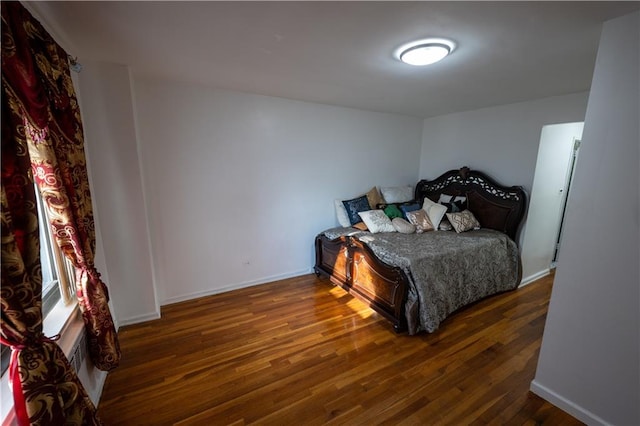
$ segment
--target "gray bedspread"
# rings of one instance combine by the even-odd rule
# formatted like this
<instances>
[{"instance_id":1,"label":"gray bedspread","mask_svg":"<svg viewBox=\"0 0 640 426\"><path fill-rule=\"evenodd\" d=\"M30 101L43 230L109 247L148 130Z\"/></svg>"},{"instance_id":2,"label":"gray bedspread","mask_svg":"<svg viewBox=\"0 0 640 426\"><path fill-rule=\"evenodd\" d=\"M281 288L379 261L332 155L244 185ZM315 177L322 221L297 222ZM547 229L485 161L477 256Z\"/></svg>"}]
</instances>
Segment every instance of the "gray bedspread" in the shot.
<instances>
[{"instance_id":1,"label":"gray bedspread","mask_svg":"<svg viewBox=\"0 0 640 426\"><path fill-rule=\"evenodd\" d=\"M368 245L379 259L388 264L402 268L410 283L405 313L407 320L409 333L414 334L422 330L429 332L435 331L446 317L459 308L490 295L517 288L521 277L519 254L516 244L505 234L487 229L475 230L458 234L451 231L438 231L419 234L383 233L373 234L348 228L334 228L323 233L330 239L336 238L342 235L351 235Z\"/></svg>"}]
</instances>

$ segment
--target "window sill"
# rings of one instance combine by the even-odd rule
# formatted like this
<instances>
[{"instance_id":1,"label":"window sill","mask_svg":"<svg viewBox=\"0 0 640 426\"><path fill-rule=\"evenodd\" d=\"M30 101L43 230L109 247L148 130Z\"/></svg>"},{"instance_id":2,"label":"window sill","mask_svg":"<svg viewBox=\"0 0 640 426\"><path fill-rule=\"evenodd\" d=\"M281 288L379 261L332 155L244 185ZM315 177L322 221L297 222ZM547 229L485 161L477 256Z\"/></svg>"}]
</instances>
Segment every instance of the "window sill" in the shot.
<instances>
[{"instance_id":1,"label":"window sill","mask_svg":"<svg viewBox=\"0 0 640 426\"><path fill-rule=\"evenodd\" d=\"M61 299L46 317L43 323L43 332L45 336L52 337L59 334L62 336L76 315L73 315L80 311L76 302L66 305Z\"/></svg>"}]
</instances>

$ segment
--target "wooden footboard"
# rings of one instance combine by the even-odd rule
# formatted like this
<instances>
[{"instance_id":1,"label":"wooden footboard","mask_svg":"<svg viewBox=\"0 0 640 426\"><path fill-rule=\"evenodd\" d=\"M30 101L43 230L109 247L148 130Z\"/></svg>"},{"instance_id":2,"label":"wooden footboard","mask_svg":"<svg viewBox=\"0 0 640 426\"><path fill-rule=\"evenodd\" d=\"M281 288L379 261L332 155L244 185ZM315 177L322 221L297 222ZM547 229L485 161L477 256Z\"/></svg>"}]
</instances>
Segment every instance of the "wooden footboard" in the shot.
<instances>
[{"instance_id":1,"label":"wooden footboard","mask_svg":"<svg viewBox=\"0 0 640 426\"><path fill-rule=\"evenodd\" d=\"M406 331L407 326L404 308L408 286L408 281L403 271L399 268L386 265L378 259L364 243L347 236L341 237L331 241L323 235L318 235L316 239L316 261L315 270L316 274L328 276L330 280L348 292L369 305L372 309L391 321L396 332Z\"/></svg>"}]
</instances>

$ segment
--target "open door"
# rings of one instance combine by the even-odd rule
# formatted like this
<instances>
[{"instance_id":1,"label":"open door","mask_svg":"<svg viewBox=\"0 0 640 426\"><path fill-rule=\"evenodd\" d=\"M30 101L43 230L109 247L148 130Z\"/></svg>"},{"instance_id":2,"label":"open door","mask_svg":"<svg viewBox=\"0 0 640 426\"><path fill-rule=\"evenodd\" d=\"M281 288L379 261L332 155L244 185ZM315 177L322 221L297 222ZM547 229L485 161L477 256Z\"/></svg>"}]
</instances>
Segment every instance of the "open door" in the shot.
<instances>
[{"instance_id":1,"label":"open door","mask_svg":"<svg viewBox=\"0 0 640 426\"><path fill-rule=\"evenodd\" d=\"M565 187L563 190L563 198L562 202L560 223L556 241L553 259L551 265L553 269L558 261L563 230L565 220L566 208L576 163L579 149L581 143L580 139L574 139L573 150L568 168L568 175L566 181Z\"/></svg>"}]
</instances>

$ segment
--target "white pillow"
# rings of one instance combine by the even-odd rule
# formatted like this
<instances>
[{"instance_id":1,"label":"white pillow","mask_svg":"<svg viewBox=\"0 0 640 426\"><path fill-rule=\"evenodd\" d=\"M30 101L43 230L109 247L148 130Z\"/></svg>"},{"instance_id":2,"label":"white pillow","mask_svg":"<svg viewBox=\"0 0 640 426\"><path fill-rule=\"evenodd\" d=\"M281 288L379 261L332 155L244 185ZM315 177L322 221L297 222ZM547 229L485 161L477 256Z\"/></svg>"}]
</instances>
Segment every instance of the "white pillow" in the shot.
<instances>
[{"instance_id":1,"label":"white pillow","mask_svg":"<svg viewBox=\"0 0 640 426\"><path fill-rule=\"evenodd\" d=\"M447 207L438 203L433 202L427 197L425 196L422 209L426 212L434 228L435 229L439 229L439 225L442 219L447 211Z\"/></svg>"},{"instance_id":2,"label":"white pillow","mask_svg":"<svg viewBox=\"0 0 640 426\"><path fill-rule=\"evenodd\" d=\"M381 187L380 191L384 199L386 204L395 203L400 203L410 201L412 200L414 195L412 186L403 186L401 187Z\"/></svg>"},{"instance_id":3,"label":"white pillow","mask_svg":"<svg viewBox=\"0 0 640 426\"><path fill-rule=\"evenodd\" d=\"M342 227L350 227L351 225L350 221L345 208L344 205L341 200L334 200L337 219L339 223Z\"/></svg>"},{"instance_id":4,"label":"white pillow","mask_svg":"<svg viewBox=\"0 0 640 426\"><path fill-rule=\"evenodd\" d=\"M368 211L358 212L359 217L360 216L370 232L372 233L389 232L397 232L391 221L386 215L383 210L370 210Z\"/></svg>"}]
</instances>

